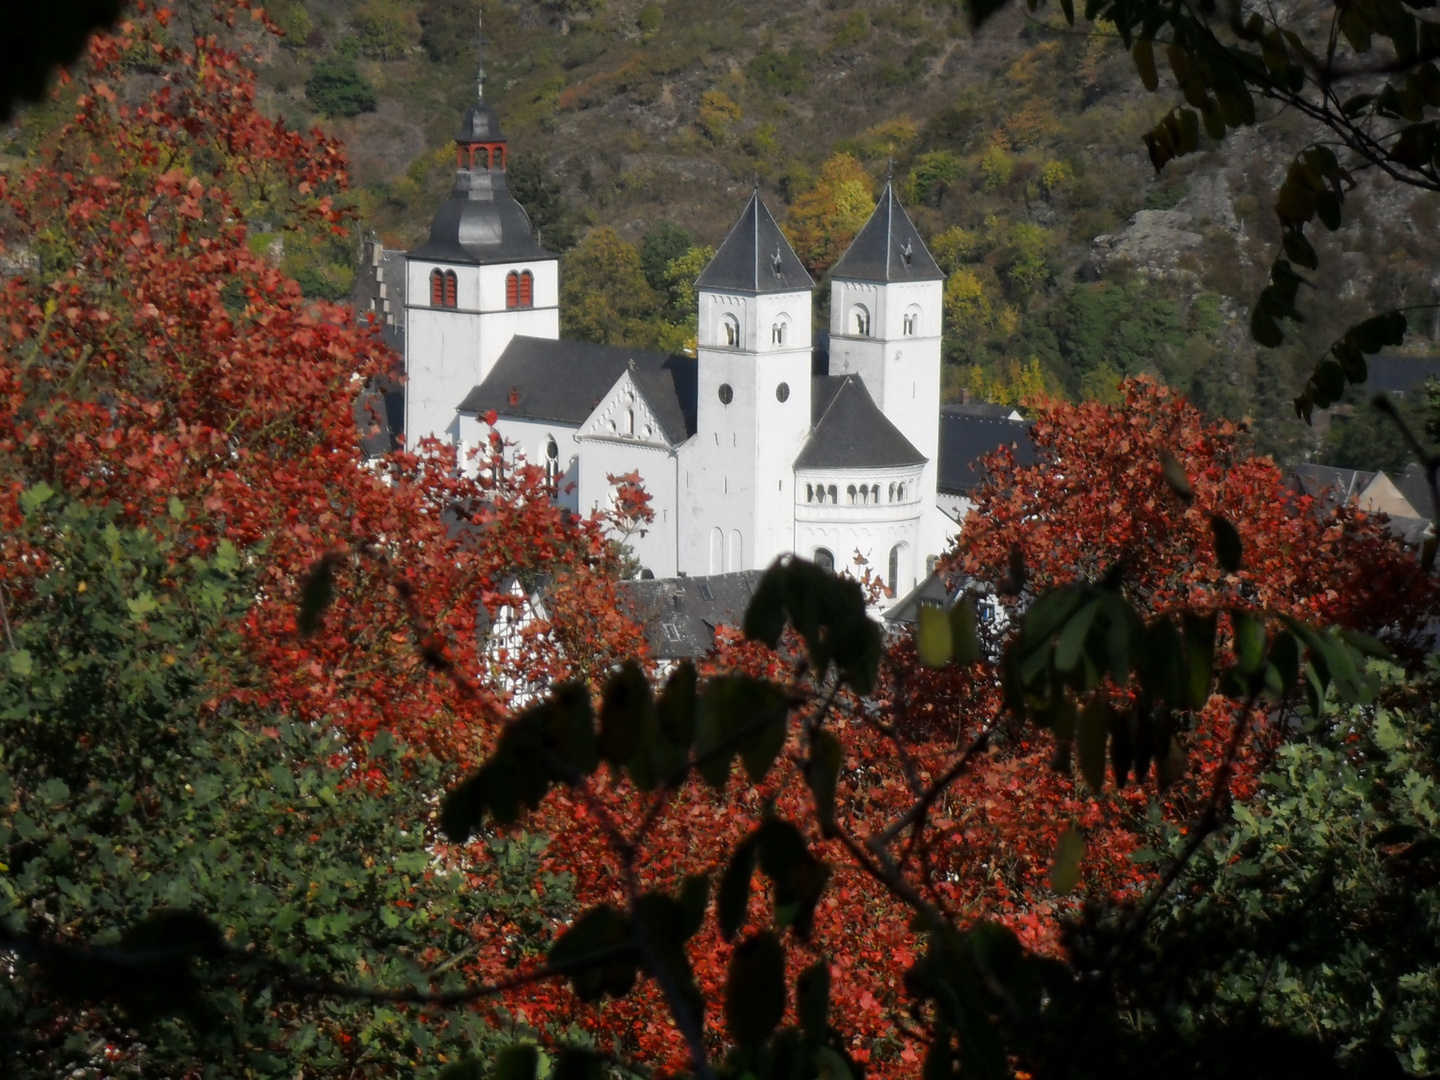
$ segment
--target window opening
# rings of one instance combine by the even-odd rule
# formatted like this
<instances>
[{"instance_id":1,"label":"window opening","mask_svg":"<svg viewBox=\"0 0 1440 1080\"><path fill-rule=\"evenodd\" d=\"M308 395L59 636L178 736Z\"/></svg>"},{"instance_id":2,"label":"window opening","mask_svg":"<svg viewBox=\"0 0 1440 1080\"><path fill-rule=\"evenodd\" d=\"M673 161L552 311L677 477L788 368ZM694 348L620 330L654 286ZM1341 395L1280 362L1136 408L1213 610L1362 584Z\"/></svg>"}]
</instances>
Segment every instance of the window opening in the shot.
<instances>
[{"instance_id":1,"label":"window opening","mask_svg":"<svg viewBox=\"0 0 1440 1080\"><path fill-rule=\"evenodd\" d=\"M533 306L533 289L534 281L533 274L529 271L524 271L519 275L518 284L518 306L527 308Z\"/></svg>"},{"instance_id":2,"label":"window opening","mask_svg":"<svg viewBox=\"0 0 1440 1080\"><path fill-rule=\"evenodd\" d=\"M452 308L457 307L457 277L454 271L447 271L444 276L444 306Z\"/></svg>"},{"instance_id":3,"label":"window opening","mask_svg":"<svg viewBox=\"0 0 1440 1080\"><path fill-rule=\"evenodd\" d=\"M435 307L444 306L444 274L439 268L433 270L430 276L431 294L431 304Z\"/></svg>"},{"instance_id":4,"label":"window opening","mask_svg":"<svg viewBox=\"0 0 1440 1080\"><path fill-rule=\"evenodd\" d=\"M852 331L855 335L865 337L870 336L870 315L867 309L861 305L855 305L852 309L851 321Z\"/></svg>"},{"instance_id":5,"label":"window opening","mask_svg":"<svg viewBox=\"0 0 1440 1080\"><path fill-rule=\"evenodd\" d=\"M783 324L776 323L772 328L772 344L781 346L784 342L784 328Z\"/></svg>"},{"instance_id":6,"label":"window opening","mask_svg":"<svg viewBox=\"0 0 1440 1080\"><path fill-rule=\"evenodd\" d=\"M828 495L830 503L838 503L837 486L832 484L828 488Z\"/></svg>"},{"instance_id":7,"label":"window opening","mask_svg":"<svg viewBox=\"0 0 1440 1080\"><path fill-rule=\"evenodd\" d=\"M736 348L740 347L740 338L738 320L732 315L726 314L723 319L723 327L726 346Z\"/></svg>"},{"instance_id":8,"label":"window opening","mask_svg":"<svg viewBox=\"0 0 1440 1080\"><path fill-rule=\"evenodd\" d=\"M506 275L506 306L508 310L520 306L520 277L517 272L512 271Z\"/></svg>"},{"instance_id":9,"label":"window opening","mask_svg":"<svg viewBox=\"0 0 1440 1080\"><path fill-rule=\"evenodd\" d=\"M722 383L718 389L718 396L723 405L729 405L733 399L733 389L729 383Z\"/></svg>"},{"instance_id":10,"label":"window opening","mask_svg":"<svg viewBox=\"0 0 1440 1080\"><path fill-rule=\"evenodd\" d=\"M790 389L787 382L781 382L777 387L775 392L777 400L782 403L786 402L790 394Z\"/></svg>"},{"instance_id":11,"label":"window opening","mask_svg":"<svg viewBox=\"0 0 1440 1080\"><path fill-rule=\"evenodd\" d=\"M855 485L852 484L847 487L847 494L851 505L855 505L858 501L857 489Z\"/></svg>"},{"instance_id":12,"label":"window opening","mask_svg":"<svg viewBox=\"0 0 1440 1080\"><path fill-rule=\"evenodd\" d=\"M900 552L900 545L896 545L889 553L888 570L888 587L892 597L897 595Z\"/></svg>"},{"instance_id":13,"label":"window opening","mask_svg":"<svg viewBox=\"0 0 1440 1080\"><path fill-rule=\"evenodd\" d=\"M703 599L710 602L714 602L714 596L710 587L707 582L699 582L699 590Z\"/></svg>"},{"instance_id":14,"label":"window opening","mask_svg":"<svg viewBox=\"0 0 1440 1080\"><path fill-rule=\"evenodd\" d=\"M813 560L818 567L829 572L834 572L834 556L828 549L822 548L816 548L813 555Z\"/></svg>"}]
</instances>

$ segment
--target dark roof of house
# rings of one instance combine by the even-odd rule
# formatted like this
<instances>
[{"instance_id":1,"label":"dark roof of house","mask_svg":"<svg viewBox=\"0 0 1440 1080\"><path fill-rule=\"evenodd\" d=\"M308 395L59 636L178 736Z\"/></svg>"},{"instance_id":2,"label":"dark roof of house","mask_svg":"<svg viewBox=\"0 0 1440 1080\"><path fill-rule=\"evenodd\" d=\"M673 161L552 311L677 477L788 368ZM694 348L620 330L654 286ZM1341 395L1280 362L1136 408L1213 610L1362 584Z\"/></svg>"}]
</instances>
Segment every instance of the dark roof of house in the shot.
<instances>
[{"instance_id":1,"label":"dark roof of house","mask_svg":"<svg viewBox=\"0 0 1440 1080\"><path fill-rule=\"evenodd\" d=\"M942 406L942 413L949 412L958 415L1003 419L1010 418L1020 412L1015 406L998 404L976 400L965 402L953 403Z\"/></svg>"},{"instance_id":2,"label":"dark roof of house","mask_svg":"<svg viewBox=\"0 0 1440 1080\"><path fill-rule=\"evenodd\" d=\"M478 167L457 169L454 187L432 221L428 240L408 256L412 259L478 265L557 259L556 255L546 251L536 242L528 215L508 191L503 170Z\"/></svg>"},{"instance_id":3,"label":"dark roof of house","mask_svg":"<svg viewBox=\"0 0 1440 1080\"><path fill-rule=\"evenodd\" d=\"M812 380L812 432L793 465L798 469L879 468L920 464L927 460L875 404L862 379L854 375L816 376Z\"/></svg>"},{"instance_id":4,"label":"dark roof of house","mask_svg":"<svg viewBox=\"0 0 1440 1080\"><path fill-rule=\"evenodd\" d=\"M932 570L913 590L882 614L886 622L897 623L914 623L918 621L921 606L948 607L960 590L948 590L945 576Z\"/></svg>"},{"instance_id":5,"label":"dark roof of house","mask_svg":"<svg viewBox=\"0 0 1440 1080\"><path fill-rule=\"evenodd\" d=\"M891 282L944 280L945 276L929 252L894 192L892 182L887 180L878 204L871 216L831 271L831 277L855 281L887 283Z\"/></svg>"},{"instance_id":6,"label":"dark roof of house","mask_svg":"<svg viewBox=\"0 0 1440 1080\"><path fill-rule=\"evenodd\" d=\"M1419 514L1427 514L1433 512L1432 497L1424 466L1416 462L1412 462L1395 482L1402 495Z\"/></svg>"},{"instance_id":7,"label":"dark roof of house","mask_svg":"<svg viewBox=\"0 0 1440 1080\"><path fill-rule=\"evenodd\" d=\"M1368 393L1384 392L1402 395L1432 377L1440 378L1440 358L1434 357L1421 358L1404 356L1380 354L1367 359L1368 375L1363 389Z\"/></svg>"},{"instance_id":8,"label":"dark roof of house","mask_svg":"<svg viewBox=\"0 0 1440 1080\"><path fill-rule=\"evenodd\" d=\"M1301 493L1325 501L1343 505L1358 497L1377 474L1373 471L1367 471L1304 463L1294 466L1293 473L1295 485Z\"/></svg>"},{"instance_id":9,"label":"dark roof of house","mask_svg":"<svg viewBox=\"0 0 1440 1080\"><path fill-rule=\"evenodd\" d=\"M752 570L718 575L621 582L621 595L632 617L643 624L651 654L660 659L677 659L702 656L713 647L716 627L723 625L739 626L763 571Z\"/></svg>"},{"instance_id":10,"label":"dark roof of house","mask_svg":"<svg viewBox=\"0 0 1440 1080\"><path fill-rule=\"evenodd\" d=\"M1017 465L1031 465L1036 459L1036 451L1030 436L1030 422L969 413L946 406L941 409L940 417L937 488L946 494L968 495L988 478L988 472L980 463L985 456L1004 446L1010 446Z\"/></svg>"},{"instance_id":11,"label":"dark roof of house","mask_svg":"<svg viewBox=\"0 0 1440 1080\"><path fill-rule=\"evenodd\" d=\"M403 383L397 378L385 375L379 375L371 379L357 397L353 409L361 449L368 458L378 457L399 447L397 433L403 428Z\"/></svg>"},{"instance_id":12,"label":"dark roof of house","mask_svg":"<svg viewBox=\"0 0 1440 1080\"><path fill-rule=\"evenodd\" d=\"M482 414L492 409L506 417L551 421L577 426L585 420L625 372L629 369L672 443L681 442L695 432L696 390L696 361L692 358L635 350L627 347L516 336L512 339L485 380L471 390L457 410L464 414Z\"/></svg>"},{"instance_id":13,"label":"dark roof of house","mask_svg":"<svg viewBox=\"0 0 1440 1080\"><path fill-rule=\"evenodd\" d=\"M815 284L762 200L757 188L737 221L696 283L697 288L719 291L758 294L814 289Z\"/></svg>"}]
</instances>

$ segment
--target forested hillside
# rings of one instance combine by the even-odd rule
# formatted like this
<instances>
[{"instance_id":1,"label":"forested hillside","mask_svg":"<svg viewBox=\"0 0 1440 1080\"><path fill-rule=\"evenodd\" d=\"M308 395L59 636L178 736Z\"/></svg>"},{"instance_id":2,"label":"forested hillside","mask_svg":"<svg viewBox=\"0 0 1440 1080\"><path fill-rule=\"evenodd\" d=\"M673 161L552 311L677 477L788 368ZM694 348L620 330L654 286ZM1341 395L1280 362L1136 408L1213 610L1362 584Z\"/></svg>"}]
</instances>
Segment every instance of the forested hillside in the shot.
<instances>
[{"instance_id":1,"label":"forested hillside","mask_svg":"<svg viewBox=\"0 0 1440 1080\"><path fill-rule=\"evenodd\" d=\"M1144 92L1127 52L1104 26L1069 30L1058 15L1009 12L972 36L958 2L802 0L778 6L746 0L720 6L692 0L484 0L486 90L511 137L512 181L552 249L566 250L606 225L566 267L572 299L608 284L622 339L671 349L683 346L697 246L718 244L755 177L818 278L844 247L889 171L950 279L947 291L947 396L964 386L993 399L1013 401L1041 389L1072 398L1115 399L1118 378L1146 371L1185 391L1208 412L1251 422L1258 448L1291 460L1317 451L1316 436L1293 418L1290 401L1319 352L1346 326L1370 310L1436 299L1431 247L1440 196L1367 190L1373 212L1351 200L1347 225L1323 246L1317 289L1300 300L1311 320L1278 351L1255 350L1245 321L1280 235L1270 205L1286 162L1279 148L1295 117L1270 114L1213 150L1172 163L1156 177L1140 137L1169 108L1167 71L1156 96ZM391 247L415 244L450 184L454 127L475 89L477 5L470 0L275 0L266 11L287 33L282 45L256 34L267 106L298 127L319 123L342 139L351 157L361 218ZM352 282L353 252L333 240L325 249L291 243L286 266L311 293L341 298ZM584 337L598 332L577 310L565 332ZM1429 348L1422 319L1410 347Z\"/></svg>"}]
</instances>

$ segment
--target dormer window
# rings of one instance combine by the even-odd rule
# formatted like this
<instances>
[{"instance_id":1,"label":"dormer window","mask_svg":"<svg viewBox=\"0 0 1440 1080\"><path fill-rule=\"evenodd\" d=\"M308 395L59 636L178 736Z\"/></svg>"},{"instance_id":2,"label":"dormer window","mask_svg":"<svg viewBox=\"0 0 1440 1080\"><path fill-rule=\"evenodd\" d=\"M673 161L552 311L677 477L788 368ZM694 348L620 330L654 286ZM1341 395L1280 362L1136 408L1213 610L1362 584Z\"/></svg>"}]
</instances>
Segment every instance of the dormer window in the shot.
<instances>
[{"instance_id":1,"label":"dormer window","mask_svg":"<svg viewBox=\"0 0 1440 1080\"><path fill-rule=\"evenodd\" d=\"M529 270L521 272L511 271L506 277L506 309L525 308L533 307L533 275Z\"/></svg>"}]
</instances>

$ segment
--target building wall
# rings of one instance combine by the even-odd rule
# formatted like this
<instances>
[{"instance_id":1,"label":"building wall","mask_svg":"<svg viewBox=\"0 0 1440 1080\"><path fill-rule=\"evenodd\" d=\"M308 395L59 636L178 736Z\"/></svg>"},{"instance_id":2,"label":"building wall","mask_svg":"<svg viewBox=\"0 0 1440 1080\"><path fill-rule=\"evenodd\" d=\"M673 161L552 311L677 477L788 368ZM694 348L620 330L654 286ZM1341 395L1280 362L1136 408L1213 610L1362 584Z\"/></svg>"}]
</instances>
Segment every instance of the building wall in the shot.
<instances>
[{"instance_id":1,"label":"building wall","mask_svg":"<svg viewBox=\"0 0 1440 1080\"><path fill-rule=\"evenodd\" d=\"M941 340L943 308L943 281L880 283L832 281L830 368L831 374L859 373L882 411L927 459L921 485L932 507L936 500L941 369ZM946 517L938 510L923 516L921 544L927 555L939 554L947 544ZM860 334L855 315L861 309L868 314L870 335Z\"/></svg>"},{"instance_id":2,"label":"building wall","mask_svg":"<svg viewBox=\"0 0 1440 1080\"><path fill-rule=\"evenodd\" d=\"M926 556L933 554L922 546L922 521L928 504L922 488L922 469L915 467L891 469L805 470L795 473L795 554L814 560L817 548L825 548L834 558L836 570L860 575L863 569L853 561L858 554L875 576L888 583L890 550L900 547L895 585L896 595L902 595L914 587L927 571ZM862 488L872 492L878 487L878 501L873 496L867 504L860 493ZM817 488L826 489L823 502L810 494ZM856 502L850 502L850 488L856 488ZM897 486L904 484L904 495L898 495ZM828 492L835 488L835 502Z\"/></svg>"},{"instance_id":3,"label":"building wall","mask_svg":"<svg viewBox=\"0 0 1440 1080\"><path fill-rule=\"evenodd\" d=\"M546 449L551 438L555 440L558 452L558 468L556 502L572 512L580 512L580 445L576 437L579 429L577 425L499 417L495 428L510 447L506 451L513 459L544 468L546 461ZM489 427L474 416L457 416L457 428L461 458L468 475L475 475L477 467L469 452L481 446L481 458L488 457Z\"/></svg>"},{"instance_id":4,"label":"building wall","mask_svg":"<svg viewBox=\"0 0 1440 1080\"><path fill-rule=\"evenodd\" d=\"M558 262L554 260L487 266L441 263L407 258L406 305L406 362L407 380L405 432L411 446L426 435L452 439L458 434L455 407L488 373L511 339L517 334L552 339L559 338ZM512 271L533 273L533 307L506 309L506 275ZM436 268L456 273L456 307L431 307L431 274Z\"/></svg>"},{"instance_id":5,"label":"building wall","mask_svg":"<svg viewBox=\"0 0 1440 1080\"><path fill-rule=\"evenodd\" d=\"M639 473L642 485L651 496L651 507L655 515L654 521L643 529L645 533L633 532L626 542L641 565L661 578L676 576L679 568L677 557L677 495L676 488L677 458L675 452L661 441L647 441L616 435L588 435L581 438L580 479L580 503L583 513L593 509L606 510L610 507L613 491L608 475L623 476L633 471Z\"/></svg>"},{"instance_id":6,"label":"building wall","mask_svg":"<svg viewBox=\"0 0 1440 1080\"><path fill-rule=\"evenodd\" d=\"M681 518L678 569L694 575L737 571L765 566L779 553L794 550L792 463L808 434L810 425L811 299L809 290L753 296L702 291L699 302L697 434L680 454L678 492ZM731 345L726 323L738 329L738 341Z\"/></svg>"}]
</instances>

